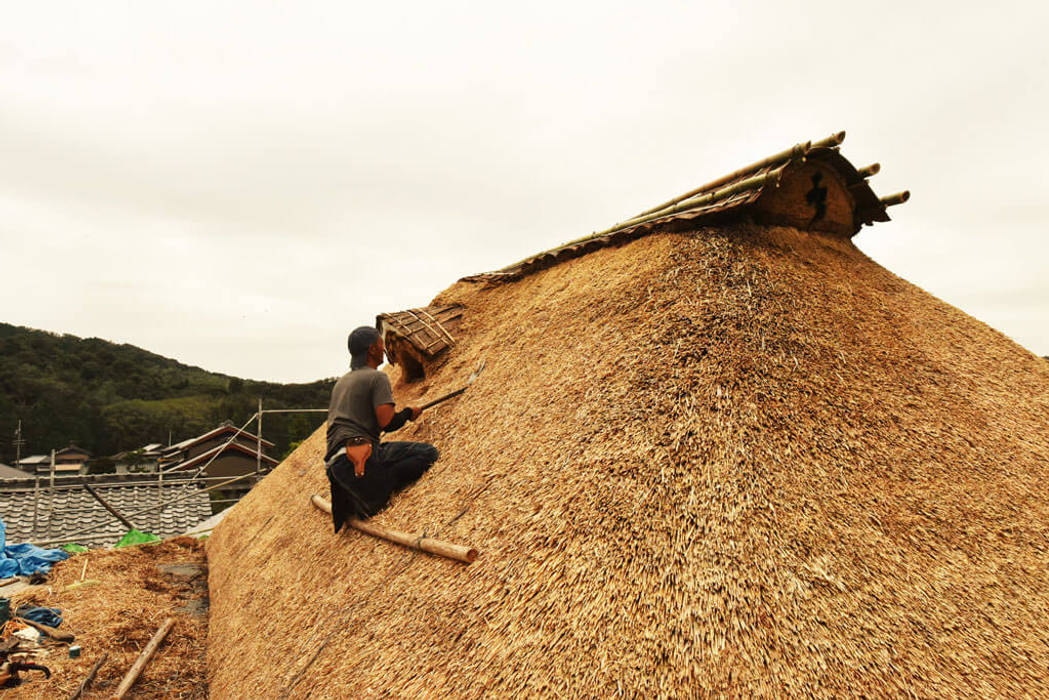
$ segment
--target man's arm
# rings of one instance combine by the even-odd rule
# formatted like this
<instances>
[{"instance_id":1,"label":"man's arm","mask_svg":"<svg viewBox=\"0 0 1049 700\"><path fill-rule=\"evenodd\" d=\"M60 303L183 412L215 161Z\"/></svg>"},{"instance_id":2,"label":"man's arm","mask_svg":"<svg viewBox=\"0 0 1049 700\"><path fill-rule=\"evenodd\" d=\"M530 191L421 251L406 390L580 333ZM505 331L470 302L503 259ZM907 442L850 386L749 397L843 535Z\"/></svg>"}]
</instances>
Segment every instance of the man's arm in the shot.
<instances>
[{"instance_id":1,"label":"man's arm","mask_svg":"<svg viewBox=\"0 0 1049 700\"><path fill-rule=\"evenodd\" d=\"M382 373L378 373L372 389L372 400L378 425L382 431L391 432L398 430L409 420L415 420L421 412L418 408L407 408L395 413L392 392L388 377Z\"/></svg>"},{"instance_id":2,"label":"man's arm","mask_svg":"<svg viewBox=\"0 0 1049 700\"><path fill-rule=\"evenodd\" d=\"M375 409L377 421L381 429L385 432L393 432L403 427L406 422L410 420L414 421L422 412L420 409L413 407L406 408L399 412L395 412L393 403L379 405Z\"/></svg>"},{"instance_id":3,"label":"man's arm","mask_svg":"<svg viewBox=\"0 0 1049 700\"><path fill-rule=\"evenodd\" d=\"M380 429L384 429L391 421L395 413L393 403L387 403L375 407L375 412L378 424Z\"/></svg>"}]
</instances>

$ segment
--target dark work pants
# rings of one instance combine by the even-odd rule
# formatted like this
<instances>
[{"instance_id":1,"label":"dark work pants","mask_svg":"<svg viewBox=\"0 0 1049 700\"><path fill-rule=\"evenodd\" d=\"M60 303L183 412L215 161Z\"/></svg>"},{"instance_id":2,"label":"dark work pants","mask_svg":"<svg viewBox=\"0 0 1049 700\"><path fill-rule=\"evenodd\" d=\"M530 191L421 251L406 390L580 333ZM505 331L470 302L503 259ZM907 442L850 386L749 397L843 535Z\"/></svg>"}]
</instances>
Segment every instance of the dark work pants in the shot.
<instances>
[{"instance_id":1,"label":"dark work pants","mask_svg":"<svg viewBox=\"0 0 1049 700\"><path fill-rule=\"evenodd\" d=\"M333 523L337 532L348 517L368 518L382 510L388 503L393 494L414 482L424 474L439 457L439 452L432 444L404 441L383 443L373 448L372 454L365 464L365 474L361 477L356 476L352 463L342 450L326 470L331 486Z\"/></svg>"}]
</instances>

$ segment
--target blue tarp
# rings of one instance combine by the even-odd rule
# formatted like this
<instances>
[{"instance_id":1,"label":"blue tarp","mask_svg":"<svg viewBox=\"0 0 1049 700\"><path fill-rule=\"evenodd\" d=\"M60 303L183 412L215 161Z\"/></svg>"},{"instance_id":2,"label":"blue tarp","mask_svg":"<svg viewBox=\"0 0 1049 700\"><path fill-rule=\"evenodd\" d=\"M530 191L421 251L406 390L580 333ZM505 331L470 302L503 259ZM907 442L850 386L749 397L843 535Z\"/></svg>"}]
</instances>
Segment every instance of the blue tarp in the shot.
<instances>
[{"instance_id":1,"label":"blue tarp","mask_svg":"<svg viewBox=\"0 0 1049 700\"><path fill-rule=\"evenodd\" d=\"M13 613L17 617L30 620L55 628L60 626L62 621L61 610L57 608L51 608L28 605L22 605Z\"/></svg>"},{"instance_id":2,"label":"blue tarp","mask_svg":"<svg viewBox=\"0 0 1049 700\"><path fill-rule=\"evenodd\" d=\"M28 543L12 545L6 545L6 528L1 517L0 520L0 568L0 579L19 575L27 576L37 572L48 573L53 563L67 559L71 555L60 549L47 550Z\"/></svg>"}]
</instances>

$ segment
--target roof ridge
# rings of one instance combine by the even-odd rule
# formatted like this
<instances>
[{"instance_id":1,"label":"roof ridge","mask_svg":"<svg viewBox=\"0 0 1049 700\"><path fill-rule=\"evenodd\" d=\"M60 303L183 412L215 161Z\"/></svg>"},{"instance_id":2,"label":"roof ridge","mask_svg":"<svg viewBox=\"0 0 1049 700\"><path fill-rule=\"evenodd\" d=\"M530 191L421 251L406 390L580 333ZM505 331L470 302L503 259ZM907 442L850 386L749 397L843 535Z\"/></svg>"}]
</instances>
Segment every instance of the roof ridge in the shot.
<instances>
[{"instance_id":1,"label":"roof ridge","mask_svg":"<svg viewBox=\"0 0 1049 700\"><path fill-rule=\"evenodd\" d=\"M811 159L816 159L838 172L852 196L859 198L853 207L853 235L863 225L878 221L889 221L885 208L906 201L910 193L905 192L879 199L870 188L866 180L881 168L876 164L858 170L841 155L838 147L845 140L846 131L840 131L820 140L803 142L722 176L605 229L540 252L498 270L462 277L461 282L488 282L509 281L562 260L580 256L600 247L626 241L653 231L656 227L679 219L693 222L743 208L765 198L765 192L780 188L780 180L789 169L802 166Z\"/></svg>"}]
</instances>

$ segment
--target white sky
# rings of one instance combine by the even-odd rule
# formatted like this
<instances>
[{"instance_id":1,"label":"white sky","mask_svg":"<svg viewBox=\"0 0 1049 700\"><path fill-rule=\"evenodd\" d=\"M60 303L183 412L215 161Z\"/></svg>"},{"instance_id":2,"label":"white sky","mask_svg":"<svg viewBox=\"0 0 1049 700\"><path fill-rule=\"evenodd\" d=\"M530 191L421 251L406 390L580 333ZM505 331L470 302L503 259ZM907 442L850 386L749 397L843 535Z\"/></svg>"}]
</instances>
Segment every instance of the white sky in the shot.
<instances>
[{"instance_id":1,"label":"white sky","mask_svg":"<svg viewBox=\"0 0 1049 700\"><path fill-rule=\"evenodd\" d=\"M1045 274L1049 136L1049 3L882 2L410 3L27 2L0 2L0 321L128 343L210 370L274 381L310 381L346 370L345 333L382 312L422 305L462 275L493 269L617 221L735 168L799 142L847 129L843 153L858 166L881 161L873 186L882 195L910 188L913 200L890 211L895 221L864 230L855 240L862 249L891 270L994 326L1038 354L1049 354L1049 277Z\"/></svg>"}]
</instances>

